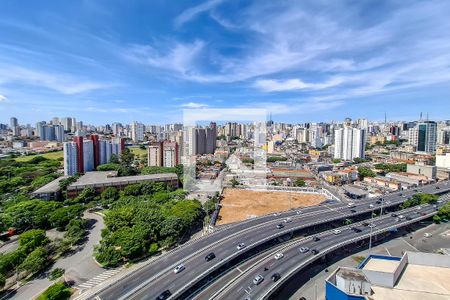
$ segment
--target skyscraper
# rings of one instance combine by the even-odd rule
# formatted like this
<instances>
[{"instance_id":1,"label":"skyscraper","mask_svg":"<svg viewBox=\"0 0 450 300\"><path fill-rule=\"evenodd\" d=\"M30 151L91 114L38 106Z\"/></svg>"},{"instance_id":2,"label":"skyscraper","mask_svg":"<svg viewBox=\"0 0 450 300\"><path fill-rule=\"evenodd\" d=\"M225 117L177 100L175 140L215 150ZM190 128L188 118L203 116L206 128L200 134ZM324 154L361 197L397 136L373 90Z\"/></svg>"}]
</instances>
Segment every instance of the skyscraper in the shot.
<instances>
[{"instance_id":1,"label":"skyscraper","mask_svg":"<svg viewBox=\"0 0 450 300\"><path fill-rule=\"evenodd\" d=\"M163 144L163 166L166 167L174 167L179 164L178 144L175 142L164 141Z\"/></svg>"},{"instance_id":2,"label":"skyscraper","mask_svg":"<svg viewBox=\"0 0 450 300\"><path fill-rule=\"evenodd\" d=\"M93 141L91 140L84 140L83 143L83 170L84 172L93 171L94 169L94 150Z\"/></svg>"},{"instance_id":3,"label":"skyscraper","mask_svg":"<svg viewBox=\"0 0 450 300\"><path fill-rule=\"evenodd\" d=\"M68 176L72 176L75 175L78 171L77 151L77 147L76 143L72 142L66 142L63 147L64 151L64 175Z\"/></svg>"},{"instance_id":4,"label":"skyscraper","mask_svg":"<svg viewBox=\"0 0 450 300\"><path fill-rule=\"evenodd\" d=\"M409 129L408 138L409 136L409 144L415 146L417 152L432 153L436 151L437 133L437 126L436 122L432 121L422 121L418 122L414 128Z\"/></svg>"},{"instance_id":5,"label":"skyscraper","mask_svg":"<svg viewBox=\"0 0 450 300\"><path fill-rule=\"evenodd\" d=\"M75 136L73 139L74 143L75 142L77 149L77 172L81 174L84 173L84 162L83 143L83 137L79 136Z\"/></svg>"},{"instance_id":6,"label":"skyscraper","mask_svg":"<svg viewBox=\"0 0 450 300\"><path fill-rule=\"evenodd\" d=\"M348 119L347 118L343 128L336 129L335 131L334 154L334 158L339 159L348 160L352 160L355 158L364 158L365 154L365 130L363 129L353 128L351 125L351 120Z\"/></svg>"},{"instance_id":7,"label":"skyscraper","mask_svg":"<svg viewBox=\"0 0 450 300\"><path fill-rule=\"evenodd\" d=\"M94 164L94 170L100 164L100 160L99 137L97 134L91 134L90 138L93 144L93 152L94 158L93 156Z\"/></svg>"},{"instance_id":8,"label":"skyscraper","mask_svg":"<svg viewBox=\"0 0 450 300\"><path fill-rule=\"evenodd\" d=\"M131 137L133 141L134 142L136 143L144 140L144 125L141 123L135 121L132 123L131 130Z\"/></svg>"}]
</instances>

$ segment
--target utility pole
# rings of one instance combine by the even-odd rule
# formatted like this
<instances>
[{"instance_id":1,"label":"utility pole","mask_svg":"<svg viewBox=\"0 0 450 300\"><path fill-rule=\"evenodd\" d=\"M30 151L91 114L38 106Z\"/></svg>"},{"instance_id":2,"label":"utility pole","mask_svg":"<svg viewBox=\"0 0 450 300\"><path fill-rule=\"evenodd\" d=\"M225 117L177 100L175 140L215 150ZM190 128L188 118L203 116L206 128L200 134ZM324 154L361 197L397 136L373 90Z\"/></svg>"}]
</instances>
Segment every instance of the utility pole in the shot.
<instances>
[{"instance_id":1,"label":"utility pole","mask_svg":"<svg viewBox=\"0 0 450 300\"><path fill-rule=\"evenodd\" d=\"M369 256L370 256L372 244L372 239L373 225L372 227L373 223L373 216L374 212L372 209L372 213L370 227L369 243Z\"/></svg>"}]
</instances>

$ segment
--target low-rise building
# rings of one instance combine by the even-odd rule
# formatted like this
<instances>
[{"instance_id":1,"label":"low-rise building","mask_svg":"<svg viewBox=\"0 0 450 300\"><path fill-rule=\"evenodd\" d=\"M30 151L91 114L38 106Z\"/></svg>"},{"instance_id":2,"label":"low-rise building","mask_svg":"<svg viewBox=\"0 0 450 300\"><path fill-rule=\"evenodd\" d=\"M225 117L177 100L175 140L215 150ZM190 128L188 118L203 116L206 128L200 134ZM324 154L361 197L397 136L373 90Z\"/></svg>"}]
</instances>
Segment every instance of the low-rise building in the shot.
<instances>
[{"instance_id":1,"label":"low-rise building","mask_svg":"<svg viewBox=\"0 0 450 300\"><path fill-rule=\"evenodd\" d=\"M178 176L174 173L168 173L145 175L129 176L117 177L117 172L111 171L102 172L96 171L94 172L87 172L76 181L67 187L67 196L71 198L75 197L86 188L93 188L98 194L108 187L114 187L120 190L124 189L128 185L150 182L166 182L170 188L178 188Z\"/></svg>"},{"instance_id":2,"label":"low-rise building","mask_svg":"<svg viewBox=\"0 0 450 300\"><path fill-rule=\"evenodd\" d=\"M371 255L367 258L356 268L348 268L340 267L327 278L325 282L326 295L325 300L356 300L360 299L383 300L398 300L402 299L415 300L439 300L450 299L450 286L448 278L450 278L450 256L431 253L407 252L401 257L375 255Z\"/></svg>"},{"instance_id":3,"label":"low-rise building","mask_svg":"<svg viewBox=\"0 0 450 300\"><path fill-rule=\"evenodd\" d=\"M45 185L33 192L31 194L33 198L37 198L43 200L51 201L52 200L56 200L60 199L61 194L60 181L69 177L70 176L63 176L56 179Z\"/></svg>"}]
</instances>

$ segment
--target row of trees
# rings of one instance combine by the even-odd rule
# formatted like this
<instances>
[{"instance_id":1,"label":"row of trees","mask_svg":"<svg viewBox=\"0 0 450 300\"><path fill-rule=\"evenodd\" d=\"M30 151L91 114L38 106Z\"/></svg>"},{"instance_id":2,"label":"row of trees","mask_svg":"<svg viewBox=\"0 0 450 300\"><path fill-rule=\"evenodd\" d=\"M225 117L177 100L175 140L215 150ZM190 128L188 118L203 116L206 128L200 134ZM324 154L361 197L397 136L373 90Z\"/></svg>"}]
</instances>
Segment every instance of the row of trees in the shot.
<instances>
[{"instance_id":1,"label":"row of trees","mask_svg":"<svg viewBox=\"0 0 450 300\"><path fill-rule=\"evenodd\" d=\"M101 199L118 199L109 204L111 208L106 212L104 220L106 228L102 231L102 239L99 246L95 250L95 259L106 266L115 266L154 253L161 247L169 247L175 244L194 225L200 221L204 213L200 202L196 200L184 200L184 191L180 190L174 191L169 191L166 185L161 183L147 183L131 185L118 194L107 188L101 195Z\"/></svg>"}]
</instances>

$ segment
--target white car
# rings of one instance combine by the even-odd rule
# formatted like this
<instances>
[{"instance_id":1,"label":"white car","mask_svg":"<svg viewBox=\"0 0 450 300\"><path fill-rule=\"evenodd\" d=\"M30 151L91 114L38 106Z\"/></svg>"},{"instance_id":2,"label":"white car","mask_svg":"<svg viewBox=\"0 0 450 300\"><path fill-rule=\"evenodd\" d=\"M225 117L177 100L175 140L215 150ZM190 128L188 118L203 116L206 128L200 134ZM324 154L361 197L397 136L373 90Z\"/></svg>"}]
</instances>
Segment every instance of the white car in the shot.
<instances>
[{"instance_id":1,"label":"white car","mask_svg":"<svg viewBox=\"0 0 450 300\"><path fill-rule=\"evenodd\" d=\"M259 274L254 278L253 283L256 285L260 284L264 279L265 278L261 275Z\"/></svg>"},{"instance_id":2,"label":"white car","mask_svg":"<svg viewBox=\"0 0 450 300\"><path fill-rule=\"evenodd\" d=\"M432 237L432 234L430 233L426 233L425 232L424 237L428 238Z\"/></svg>"},{"instance_id":3,"label":"white car","mask_svg":"<svg viewBox=\"0 0 450 300\"><path fill-rule=\"evenodd\" d=\"M284 223L289 223L293 220L289 217L285 219L284 218Z\"/></svg>"},{"instance_id":4,"label":"white car","mask_svg":"<svg viewBox=\"0 0 450 300\"><path fill-rule=\"evenodd\" d=\"M241 244L238 244L236 248L238 249L236 250L241 250L245 248L247 246L243 243L239 243Z\"/></svg>"},{"instance_id":5,"label":"white car","mask_svg":"<svg viewBox=\"0 0 450 300\"><path fill-rule=\"evenodd\" d=\"M397 217L401 220L405 218L405 216L404 215L400 215Z\"/></svg>"},{"instance_id":6,"label":"white car","mask_svg":"<svg viewBox=\"0 0 450 300\"><path fill-rule=\"evenodd\" d=\"M347 207L348 205L348 208L354 208L355 206L355 204L353 203L348 203Z\"/></svg>"},{"instance_id":7,"label":"white car","mask_svg":"<svg viewBox=\"0 0 450 300\"><path fill-rule=\"evenodd\" d=\"M282 253L276 253L274 256L275 259L278 260L284 257L284 254Z\"/></svg>"},{"instance_id":8,"label":"white car","mask_svg":"<svg viewBox=\"0 0 450 300\"><path fill-rule=\"evenodd\" d=\"M374 208L374 206L375 205L371 204L370 203L369 208Z\"/></svg>"},{"instance_id":9,"label":"white car","mask_svg":"<svg viewBox=\"0 0 450 300\"><path fill-rule=\"evenodd\" d=\"M305 253L309 251L309 248L307 247L300 247L299 250L301 253Z\"/></svg>"},{"instance_id":10,"label":"white car","mask_svg":"<svg viewBox=\"0 0 450 300\"><path fill-rule=\"evenodd\" d=\"M174 270L174 273L177 273L175 274L179 273L185 269L185 266L182 264L180 264L176 266Z\"/></svg>"},{"instance_id":11,"label":"white car","mask_svg":"<svg viewBox=\"0 0 450 300\"><path fill-rule=\"evenodd\" d=\"M297 216L298 215L302 214L302 212L303 211L299 210L297 211L296 212Z\"/></svg>"},{"instance_id":12,"label":"white car","mask_svg":"<svg viewBox=\"0 0 450 300\"><path fill-rule=\"evenodd\" d=\"M341 230L337 229L336 229L332 231L334 232L333 233L336 235L341 233Z\"/></svg>"},{"instance_id":13,"label":"white car","mask_svg":"<svg viewBox=\"0 0 450 300\"><path fill-rule=\"evenodd\" d=\"M376 224L372 223L368 225L369 228L373 228L376 227Z\"/></svg>"},{"instance_id":14,"label":"white car","mask_svg":"<svg viewBox=\"0 0 450 300\"><path fill-rule=\"evenodd\" d=\"M416 209L419 210L423 207L420 206L417 206Z\"/></svg>"}]
</instances>

